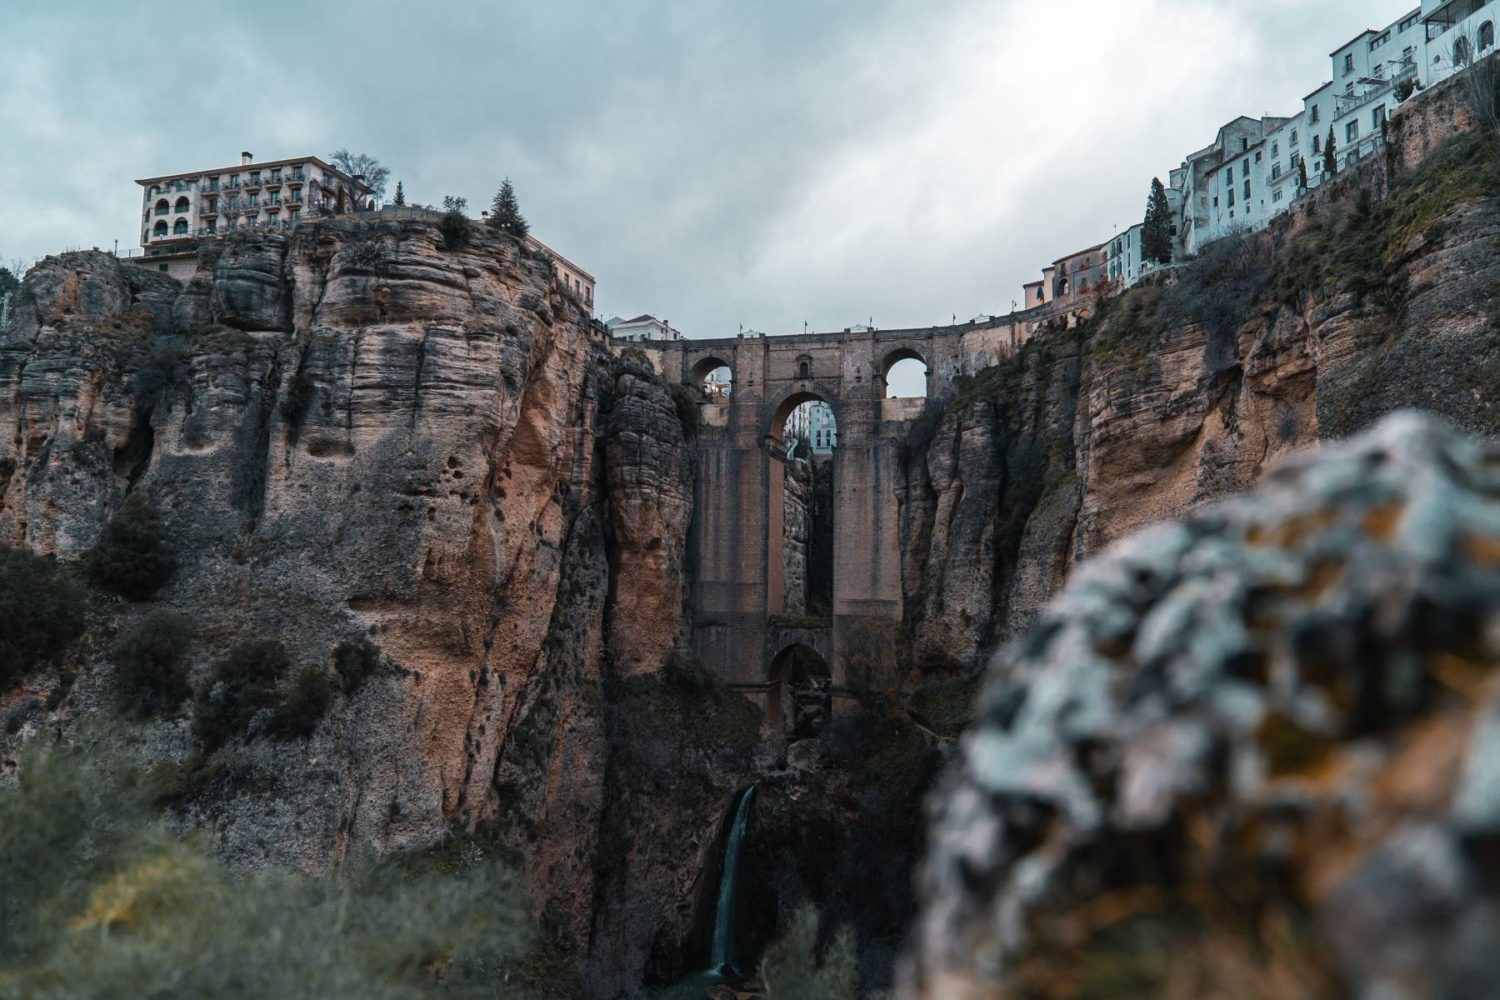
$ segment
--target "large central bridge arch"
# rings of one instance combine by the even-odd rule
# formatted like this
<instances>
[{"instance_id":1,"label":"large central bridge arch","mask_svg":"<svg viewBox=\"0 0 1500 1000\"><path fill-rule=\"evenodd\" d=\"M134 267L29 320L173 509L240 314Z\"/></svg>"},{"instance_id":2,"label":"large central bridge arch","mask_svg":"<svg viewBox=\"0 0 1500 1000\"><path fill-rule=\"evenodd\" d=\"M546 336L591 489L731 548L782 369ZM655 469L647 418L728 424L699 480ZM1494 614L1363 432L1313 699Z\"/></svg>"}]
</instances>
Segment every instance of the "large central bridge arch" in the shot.
<instances>
[{"instance_id":1,"label":"large central bridge arch","mask_svg":"<svg viewBox=\"0 0 1500 1000\"><path fill-rule=\"evenodd\" d=\"M626 346L644 351L664 376L702 390L709 371L727 366L733 392L706 391L700 407L695 513L688 557L693 643L706 665L721 679L764 702L773 688L773 660L784 649L788 628L827 661L834 700L847 699L871 672L898 666L870 660L895 657L904 604L900 544L901 446L913 420L956 379L1006 360L1032 330L1010 317L945 327L889 331L861 330L783 337L754 336L702 341L633 342ZM825 619L782 620L782 567L777 538L781 532L787 456L780 432L791 409L807 400L822 400L833 410L838 440L833 455L833 613ZM913 357L926 366L927 398L886 398L886 378L892 364Z\"/></svg>"}]
</instances>

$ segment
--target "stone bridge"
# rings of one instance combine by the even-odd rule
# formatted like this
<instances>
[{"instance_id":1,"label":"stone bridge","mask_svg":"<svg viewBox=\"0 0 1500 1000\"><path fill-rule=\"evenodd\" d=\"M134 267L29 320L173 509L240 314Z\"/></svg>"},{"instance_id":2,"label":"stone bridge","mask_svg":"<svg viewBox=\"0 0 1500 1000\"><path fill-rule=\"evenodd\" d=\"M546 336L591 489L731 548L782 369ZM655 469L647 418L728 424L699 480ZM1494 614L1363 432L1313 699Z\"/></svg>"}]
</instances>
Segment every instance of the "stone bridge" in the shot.
<instances>
[{"instance_id":1,"label":"stone bridge","mask_svg":"<svg viewBox=\"0 0 1500 1000\"><path fill-rule=\"evenodd\" d=\"M911 421L925 410L926 398L886 399L886 377L894 363L913 357L927 365L927 397L938 397L953 380L1003 361L1035 330L1026 313L949 327L897 330L866 330L770 337L761 334L714 340L615 342L615 349L642 349L663 376L697 387L715 369L729 367L733 385L727 399L702 402L697 448L698 472L688 568L695 648L715 675L750 695L763 695L769 711L778 707L779 657L797 645L811 651L828 666L835 698L846 698L866 679L893 666L903 611L898 492L901 486L900 451ZM790 411L811 399L828 403L836 418L838 443L833 456L833 596L831 620L821 621L782 616L785 453L780 436Z\"/></svg>"}]
</instances>

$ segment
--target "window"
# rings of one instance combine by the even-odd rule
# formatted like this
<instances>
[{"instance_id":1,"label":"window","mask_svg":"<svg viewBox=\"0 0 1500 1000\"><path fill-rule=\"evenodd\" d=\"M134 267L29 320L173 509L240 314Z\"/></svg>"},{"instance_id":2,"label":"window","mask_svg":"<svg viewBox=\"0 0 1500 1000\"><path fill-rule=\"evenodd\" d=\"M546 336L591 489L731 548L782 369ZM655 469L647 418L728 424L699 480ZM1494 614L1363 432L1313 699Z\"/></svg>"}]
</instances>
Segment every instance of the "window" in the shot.
<instances>
[{"instance_id":1,"label":"window","mask_svg":"<svg viewBox=\"0 0 1500 1000\"><path fill-rule=\"evenodd\" d=\"M170 213L170 204L164 199L159 199L154 206L156 216L164 216Z\"/></svg>"},{"instance_id":2,"label":"window","mask_svg":"<svg viewBox=\"0 0 1500 1000\"><path fill-rule=\"evenodd\" d=\"M1320 122L1321 115L1320 114L1320 107L1314 104L1311 108L1311 122L1315 124Z\"/></svg>"},{"instance_id":3,"label":"window","mask_svg":"<svg viewBox=\"0 0 1500 1000\"><path fill-rule=\"evenodd\" d=\"M249 183L252 185L260 185L260 171L251 171L249 178Z\"/></svg>"},{"instance_id":4,"label":"window","mask_svg":"<svg viewBox=\"0 0 1500 1000\"><path fill-rule=\"evenodd\" d=\"M1384 105L1376 107L1372 112L1372 131L1379 131L1385 123L1387 114L1387 110Z\"/></svg>"},{"instance_id":5,"label":"window","mask_svg":"<svg viewBox=\"0 0 1500 1000\"><path fill-rule=\"evenodd\" d=\"M1401 21L1398 27L1398 32L1405 32L1415 25L1420 18L1420 13L1415 13Z\"/></svg>"},{"instance_id":6,"label":"window","mask_svg":"<svg viewBox=\"0 0 1500 1000\"><path fill-rule=\"evenodd\" d=\"M1273 142L1271 151L1273 158L1279 157L1279 142Z\"/></svg>"},{"instance_id":7,"label":"window","mask_svg":"<svg viewBox=\"0 0 1500 1000\"><path fill-rule=\"evenodd\" d=\"M175 213L187 213L190 209L190 201L186 196L178 198L175 205Z\"/></svg>"},{"instance_id":8,"label":"window","mask_svg":"<svg viewBox=\"0 0 1500 1000\"><path fill-rule=\"evenodd\" d=\"M1255 154L1254 160L1258 165L1262 160L1262 150L1257 150Z\"/></svg>"},{"instance_id":9,"label":"window","mask_svg":"<svg viewBox=\"0 0 1500 1000\"><path fill-rule=\"evenodd\" d=\"M1278 161L1272 165L1272 172L1271 176L1273 181L1280 178L1282 171L1281 163Z\"/></svg>"},{"instance_id":10,"label":"window","mask_svg":"<svg viewBox=\"0 0 1500 1000\"><path fill-rule=\"evenodd\" d=\"M1231 188L1228 192L1228 199L1227 201L1228 207L1233 208L1235 204L1235 191Z\"/></svg>"},{"instance_id":11,"label":"window","mask_svg":"<svg viewBox=\"0 0 1500 1000\"><path fill-rule=\"evenodd\" d=\"M1493 47L1495 43L1495 27L1493 21L1486 21L1480 26L1478 38L1479 38L1479 47L1481 52Z\"/></svg>"},{"instance_id":12,"label":"window","mask_svg":"<svg viewBox=\"0 0 1500 1000\"><path fill-rule=\"evenodd\" d=\"M165 237L169 233L168 223L164 220L158 220L153 229L153 236L157 238Z\"/></svg>"},{"instance_id":13,"label":"window","mask_svg":"<svg viewBox=\"0 0 1500 1000\"><path fill-rule=\"evenodd\" d=\"M1282 191L1278 189L1273 192L1273 202L1278 203L1282 201Z\"/></svg>"},{"instance_id":14,"label":"window","mask_svg":"<svg viewBox=\"0 0 1500 1000\"><path fill-rule=\"evenodd\" d=\"M1371 41L1369 47L1372 52L1390 41L1390 32L1386 31L1376 38Z\"/></svg>"},{"instance_id":15,"label":"window","mask_svg":"<svg viewBox=\"0 0 1500 1000\"><path fill-rule=\"evenodd\" d=\"M1346 130L1346 137L1348 142L1353 143L1358 140L1360 134L1358 121L1352 121L1348 123Z\"/></svg>"},{"instance_id":16,"label":"window","mask_svg":"<svg viewBox=\"0 0 1500 1000\"><path fill-rule=\"evenodd\" d=\"M1313 151L1315 155L1321 154L1321 136L1314 135L1313 140Z\"/></svg>"},{"instance_id":17,"label":"window","mask_svg":"<svg viewBox=\"0 0 1500 1000\"><path fill-rule=\"evenodd\" d=\"M186 235L189 231L188 221L184 219L178 219L173 228L174 235Z\"/></svg>"},{"instance_id":18,"label":"window","mask_svg":"<svg viewBox=\"0 0 1500 1000\"><path fill-rule=\"evenodd\" d=\"M1468 37L1459 37L1454 44L1453 51L1453 62L1457 65L1467 65L1470 60L1470 46Z\"/></svg>"},{"instance_id":19,"label":"window","mask_svg":"<svg viewBox=\"0 0 1500 1000\"><path fill-rule=\"evenodd\" d=\"M1299 132L1295 129L1291 131L1290 138L1290 146L1294 149L1296 148L1299 142Z\"/></svg>"},{"instance_id":20,"label":"window","mask_svg":"<svg viewBox=\"0 0 1500 1000\"><path fill-rule=\"evenodd\" d=\"M1251 200L1252 195L1251 188L1251 180L1247 177L1244 181L1244 197L1247 203Z\"/></svg>"},{"instance_id":21,"label":"window","mask_svg":"<svg viewBox=\"0 0 1500 1000\"><path fill-rule=\"evenodd\" d=\"M1378 63L1373 68L1370 75L1375 78L1380 79L1384 77L1385 65L1382 63Z\"/></svg>"},{"instance_id":22,"label":"window","mask_svg":"<svg viewBox=\"0 0 1500 1000\"><path fill-rule=\"evenodd\" d=\"M1246 137L1241 137L1239 141L1240 143L1240 151L1243 152L1247 151L1249 147L1248 138Z\"/></svg>"},{"instance_id":23,"label":"window","mask_svg":"<svg viewBox=\"0 0 1500 1000\"><path fill-rule=\"evenodd\" d=\"M1344 75L1351 75L1354 71L1354 57L1352 53L1348 53L1344 55L1343 71Z\"/></svg>"}]
</instances>

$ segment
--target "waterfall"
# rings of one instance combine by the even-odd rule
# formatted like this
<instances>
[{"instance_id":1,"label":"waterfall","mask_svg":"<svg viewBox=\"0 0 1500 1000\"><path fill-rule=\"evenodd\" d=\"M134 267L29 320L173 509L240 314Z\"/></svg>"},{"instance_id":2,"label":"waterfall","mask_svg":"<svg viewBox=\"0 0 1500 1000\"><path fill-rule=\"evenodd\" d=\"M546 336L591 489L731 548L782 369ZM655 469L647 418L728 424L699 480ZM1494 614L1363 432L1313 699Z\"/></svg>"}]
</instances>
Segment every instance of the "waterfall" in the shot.
<instances>
[{"instance_id":1,"label":"waterfall","mask_svg":"<svg viewBox=\"0 0 1500 1000\"><path fill-rule=\"evenodd\" d=\"M735 942L735 915L738 884L738 869L749 812L755 788L753 783L740 795L733 822L726 844L715 914L710 970L714 973L725 976L732 974Z\"/></svg>"}]
</instances>

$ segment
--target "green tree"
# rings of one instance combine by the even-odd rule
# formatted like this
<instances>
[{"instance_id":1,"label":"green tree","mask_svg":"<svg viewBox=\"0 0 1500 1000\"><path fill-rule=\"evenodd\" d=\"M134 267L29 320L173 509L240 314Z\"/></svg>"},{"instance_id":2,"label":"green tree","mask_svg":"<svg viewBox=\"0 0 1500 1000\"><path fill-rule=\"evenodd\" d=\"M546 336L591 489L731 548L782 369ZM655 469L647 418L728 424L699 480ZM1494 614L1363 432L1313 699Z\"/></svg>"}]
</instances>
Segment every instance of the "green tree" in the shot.
<instances>
[{"instance_id":1,"label":"green tree","mask_svg":"<svg viewBox=\"0 0 1500 1000\"><path fill-rule=\"evenodd\" d=\"M106 527L99 541L86 557L87 568L92 578L101 586L133 601L149 599L168 581L175 567L175 556L167 540L156 510L142 493L138 491L129 495L122 510Z\"/></svg>"},{"instance_id":2,"label":"green tree","mask_svg":"<svg viewBox=\"0 0 1500 1000\"><path fill-rule=\"evenodd\" d=\"M1166 264L1173 260L1172 214L1164 186L1159 178L1153 178L1142 234L1142 256L1145 261Z\"/></svg>"},{"instance_id":3,"label":"green tree","mask_svg":"<svg viewBox=\"0 0 1500 1000\"><path fill-rule=\"evenodd\" d=\"M11 269L0 265L0 299L19 290L20 284L19 278Z\"/></svg>"},{"instance_id":4,"label":"green tree","mask_svg":"<svg viewBox=\"0 0 1500 1000\"><path fill-rule=\"evenodd\" d=\"M1325 145L1323 169L1326 174L1332 175L1337 173L1337 143L1334 129L1331 124Z\"/></svg>"},{"instance_id":5,"label":"green tree","mask_svg":"<svg viewBox=\"0 0 1500 1000\"><path fill-rule=\"evenodd\" d=\"M488 224L493 228L510 235L517 239L525 239L529 232L529 225L520 212L517 198L512 184L507 177L494 198Z\"/></svg>"},{"instance_id":6,"label":"green tree","mask_svg":"<svg viewBox=\"0 0 1500 1000\"><path fill-rule=\"evenodd\" d=\"M36 555L27 550L0 547L0 691L22 677L40 664L62 652L84 629L85 595L65 570L53 561Z\"/></svg>"},{"instance_id":7,"label":"green tree","mask_svg":"<svg viewBox=\"0 0 1500 1000\"><path fill-rule=\"evenodd\" d=\"M405 206L406 202L402 183L398 181L396 188L394 199L395 206Z\"/></svg>"},{"instance_id":8,"label":"green tree","mask_svg":"<svg viewBox=\"0 0 1500 1000\"><path fill-rule=\"evenodd\" d=\"M1309 183L1308 173L1305 160L1299 157L1298 162L1298 173L1299 171L1298 181L1299 189L1303 191L1307 190Z\"/></svg>"}]
</instances>

